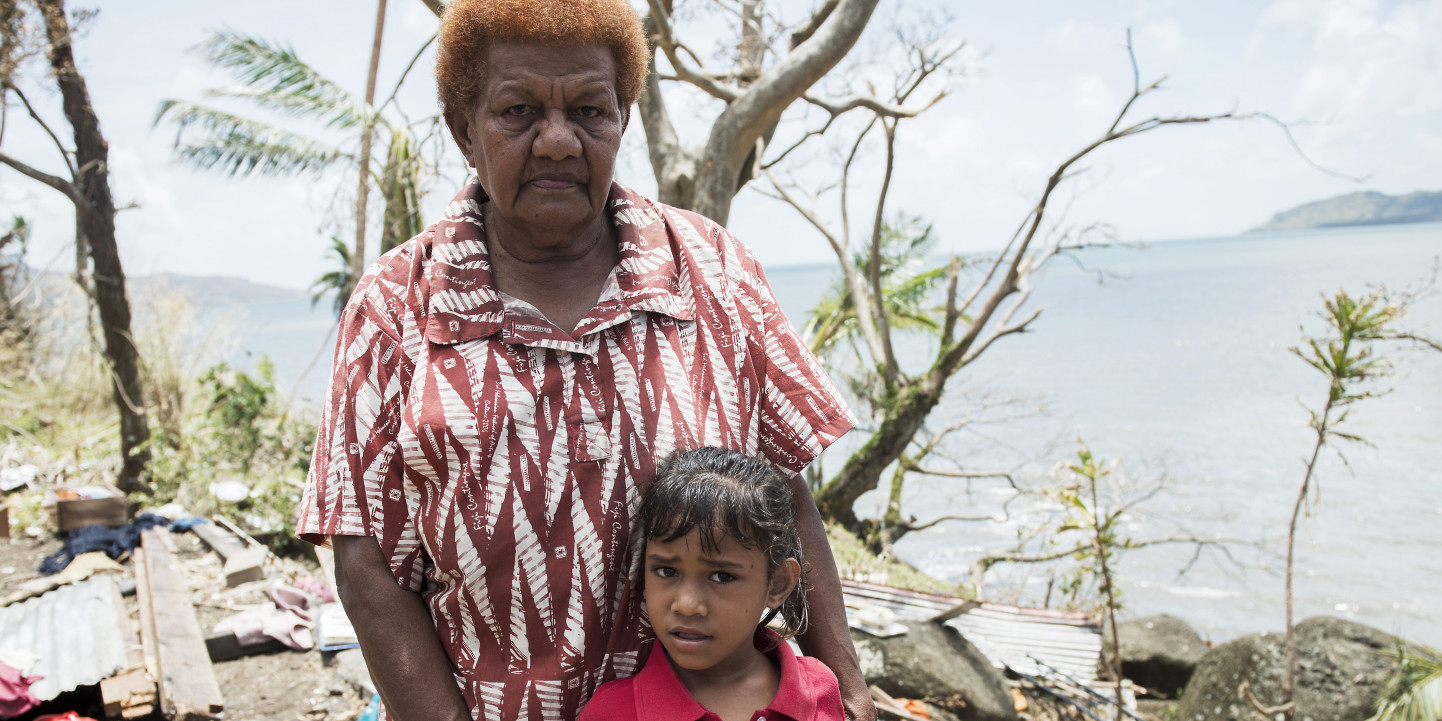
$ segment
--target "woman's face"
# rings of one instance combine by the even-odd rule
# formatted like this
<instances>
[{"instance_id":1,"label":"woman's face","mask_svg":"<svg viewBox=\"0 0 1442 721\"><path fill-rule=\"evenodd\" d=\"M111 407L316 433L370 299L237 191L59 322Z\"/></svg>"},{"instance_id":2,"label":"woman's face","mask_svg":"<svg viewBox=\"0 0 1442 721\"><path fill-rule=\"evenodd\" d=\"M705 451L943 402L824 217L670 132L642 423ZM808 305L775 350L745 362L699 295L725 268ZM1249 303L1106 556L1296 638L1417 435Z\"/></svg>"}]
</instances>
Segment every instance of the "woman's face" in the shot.
<instances>
[{"instance_id":1,"label":"woman's face","mask_svg":"<svg viewBox=\"0 0 1442 721\"><path fill-rule=\"evenodd\" d=\"M610 50L600 46L553 46L530 44L495 44L489 49L485 65L488 70L475 108L468 117L459 114L448 118L453 136L472 166L491 201L490 221L499 236L522 243L512 252L535 254L536 259L566 253L568 242L595 236L586 229L602 216L628 111L620 108L615 88L615 64Z\"/></svg>"}]
</instances>

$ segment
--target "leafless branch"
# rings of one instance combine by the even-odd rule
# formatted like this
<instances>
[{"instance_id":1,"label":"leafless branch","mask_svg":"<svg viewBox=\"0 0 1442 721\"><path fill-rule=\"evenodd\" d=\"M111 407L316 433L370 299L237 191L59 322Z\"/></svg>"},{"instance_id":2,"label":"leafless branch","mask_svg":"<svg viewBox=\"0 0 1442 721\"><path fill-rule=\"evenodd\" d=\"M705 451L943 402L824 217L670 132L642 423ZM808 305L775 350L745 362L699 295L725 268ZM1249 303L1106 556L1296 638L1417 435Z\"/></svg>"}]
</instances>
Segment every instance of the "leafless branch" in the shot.
<instances>
[{"instance_id":1,"label":"leafless branch","mask_svg":"<svg viewBox=\"0 0 1442 721\"><path fill-rule=\"evenodd\" d=\"M1 89L13 92L22 102L30 116L50 138L59 152L73 178L77 177L75 167L71 159L72 153L64 145L51 128L38 113L20 88L9 83L3 83Z\"/></svg>"},{"instance_id":2,"label":"leafless branch","mask_svg":"<svg viewBox=\"0 0 1442 721\"><path fill-rule=\"evenodd\" d=\"M885 206L894 169L896 127L882 119L881 123L885 136L886 159L881 186L878 194L870 241L870 261L869 276L872 304L883 355L884 378L888 389L897 382L900 373L893 349L889 317L885 305L884 290L882 286L882 236Z\"/></svg>"},{"instance_id":3,"label":"leafless branch","mask_svg":"<svg viewBox=\"0 0 1442 721\"><path fill-rule=\"evenodd\" d=\"M698 68L693 68L683 61L678 50L683 51L695 60L697 56L675 37L669 14L660 0L648 0L649 17L654 26L657 47L662 50L670 63L677 78L694 86L712 96L728 103L733 102L740 95L737 91L718 82L712 73L705 71L697 60Z\"/></svg>"},{"instance_id":4,"label":"leafless branch","mask_svg":"<svg viewBox=\"0 0 1442 721\"><path fill-rule=\"evenodd\" d=\"M794 50L813 36L818 28L822 25L835 9L840 0L825 0L817 11L791 33L790 40L791 48Z\"/></svg>"},{"instance_id":5,"label":"leafless branch","mask_svg":"<svg viewBox=\"0 0 1442 721\"><path fill-rule=\"evenodd\" d=\"M78 211L90 208L89 202L76 186L72 182L36 169L0 151L0 162L13 168L22 174L46 185L62 193L76 205Z\"/></svg>"}]
</instances>

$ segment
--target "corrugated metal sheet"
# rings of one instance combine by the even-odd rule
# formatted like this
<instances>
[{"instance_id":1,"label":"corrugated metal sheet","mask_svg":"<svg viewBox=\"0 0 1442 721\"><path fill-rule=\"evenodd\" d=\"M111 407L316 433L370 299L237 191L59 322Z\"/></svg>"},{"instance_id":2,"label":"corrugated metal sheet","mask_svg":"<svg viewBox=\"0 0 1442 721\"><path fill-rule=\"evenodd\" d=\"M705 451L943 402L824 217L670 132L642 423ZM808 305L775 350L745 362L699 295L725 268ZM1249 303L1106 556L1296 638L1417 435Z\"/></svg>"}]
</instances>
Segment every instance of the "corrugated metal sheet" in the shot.
<instances>
[{"instance_id":1,"label":"corrugated metal sheet","mask_svg":"<svg viewBox=\"0 0 1442 721\"><path fill-rule=\"evenodd\" d=\"M94 685L123 669L126 664L126 654L115 599L115 584L110 574L98 574L86 580L69 584L23 602L0 608L0 649L18 649L28 651L39 657L39 662L28 674L45 677L30 688L38 699L47 700L77 687Z\"/></svg>"},{"instance_id":2,"label":"corrugated metal sheet","mask_svg":"<svg viewBox=\"0 0 1442 721\"><path fill-rule=\"evenodd\" d=\"M1085 683L1094 679L1102 646L1101 628L1086 613L1070 617L1061 613L984 603L947 622L986 655L997 666L1005 665L1027 674L1036 675L1042 673L1044 665Z\"/></svg>"},{"instance_id":3,"label":"corrugated metal sheet","mask_svg":"<svg viewBox=\"0 0 1442 721\"><path fill-rule=\"evenodd\" d=\"M960 598L843 580L842 587L850 617L858 608L870 605L887 608L899 618L916 621L929 620L949 611L958 614L946 622L981 651L999 668L1008 666L1024 673L1038 675L1043 665L1082 681L1093 681L1102 645L1101 627L1089 613L1047 609L1031 609L1000 604L968 602Z\"/></svg>"}]
</instances>

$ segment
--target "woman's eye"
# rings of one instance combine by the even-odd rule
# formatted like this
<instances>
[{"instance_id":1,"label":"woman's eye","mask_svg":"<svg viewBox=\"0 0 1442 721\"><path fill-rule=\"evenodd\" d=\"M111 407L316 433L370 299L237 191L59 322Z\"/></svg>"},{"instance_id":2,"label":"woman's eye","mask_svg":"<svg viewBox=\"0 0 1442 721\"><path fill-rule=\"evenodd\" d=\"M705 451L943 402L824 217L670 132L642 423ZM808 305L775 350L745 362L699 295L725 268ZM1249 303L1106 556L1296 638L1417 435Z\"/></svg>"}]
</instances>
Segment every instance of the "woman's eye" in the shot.
<instances>
[{"instance_id":1,"label":"woman's eye","mask_svg":"<svg viewBox=\"0 0 1442 721\"><path fill-rule=\"evenodd\" d=\"M529 107L525 105L516 105L510 106L505 110L505 114L511 116L522 116L529 113Z\"/></svg>"},{"instance_id":2,"label":"woman's eye","mask_svg":"<svg viewBox=\"0 0 1442 721\"><path fill-rule=\"evenodd\" d=\"M601 116L601 111L598 107L592 106L585 106L577 109L576 113L581 117L586 118L595 118Z\"/></svg>"},{"instance_id":3,"label":"woman's eye","mask_svg":"<svg viewBox=\"0 0 1442 721\"><path fill-rule=\"evenodd\" d=\"M711 574L711 579L713 582L725 584L736 580L736 577L731 574L724 572L715 572Z\"/></svg>"}]
</instances>

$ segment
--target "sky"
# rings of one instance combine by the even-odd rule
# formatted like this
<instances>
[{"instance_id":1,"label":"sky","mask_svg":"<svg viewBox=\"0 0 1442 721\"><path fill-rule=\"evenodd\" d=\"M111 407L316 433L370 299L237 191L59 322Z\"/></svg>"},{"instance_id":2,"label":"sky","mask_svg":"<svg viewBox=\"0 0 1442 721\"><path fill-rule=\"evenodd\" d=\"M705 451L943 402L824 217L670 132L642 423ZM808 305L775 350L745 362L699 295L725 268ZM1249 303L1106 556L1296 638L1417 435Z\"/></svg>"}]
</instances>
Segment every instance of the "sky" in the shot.
<instances>
[{"instance_id":1,"label":"sky","mask_svg":"<svg viewBox=\"0 0 1442 721\"><path fill-rule=\"evenodd\" d=\"M900 128L890 209L933 222L940 251L980 252L1001 247L1030 209L1055 165L1104 131L1130 93L1134 78L1124 42L1130 29L1143 85L1166 75L1162 90L1143 99L1129 117L1263 112L1289 123L1300 153L1276 124L1259 120L1167 128L1121 141L1097 153L1062 191L1053 220L1061 230L1105 222L1123 242L1237 235L1291 206L1358 190L1398 193L1442 189L1442 0L1288 0L1187 3L1161 0L966 2L884 0L852 58L822 89L840 90L842 82L882 78L891 66L891 24L924 23L945 42L964 43L964 72L941 102ZM334 265L327 257L330 234L348 237L354 178L232 179L186 167L175 160L172 130L151 124L163 99L203 101L205 90L233 82L190 50L214 30L229 28L293 47L299 56L358 95L363 91L375 16L374 4L328 0L261 0L221 4L158 0L90 0L100 10L75 48L111 151L112 189L122 210L116 224L127 274L229 275L300 289ZM728 226L770 267L829 261L829 247L795 212L752 186L735 200ZM28 263L65 271L72 254L73 212L59 195L8 169L0 169L0 213L26 215L33 228ZM385 97L437 23L419 0L390 1L377 94ZM23 114L11 109L0 148L50 173L62 167L53 147ZM647 193L654 192L639 122L627 131L616 179ZM699 143L715 105L680 89L668 95L683 137ZM427 51L397 97L411 119L436 112ZM837 135L797 156L788 172L802 184L827 182L838 174L826 149L845 140ZM450 166L426 200L427 222L433 221L463 178L456 151L449 149ZM881 159L874 146L861 155L855 217L864 217ZM26 86L53 127L68 135L52 84L40 75ZM701 52L721 46L717 24L698 20L681 28ZM784 122L781 136L819 125L817 115L796 112ZM777 10L783 19L798 19L814 2L787 0Z\"/></svg>"}]
</instances>

